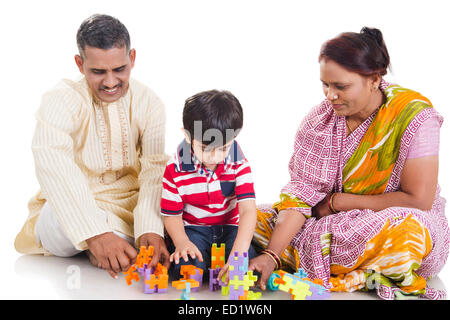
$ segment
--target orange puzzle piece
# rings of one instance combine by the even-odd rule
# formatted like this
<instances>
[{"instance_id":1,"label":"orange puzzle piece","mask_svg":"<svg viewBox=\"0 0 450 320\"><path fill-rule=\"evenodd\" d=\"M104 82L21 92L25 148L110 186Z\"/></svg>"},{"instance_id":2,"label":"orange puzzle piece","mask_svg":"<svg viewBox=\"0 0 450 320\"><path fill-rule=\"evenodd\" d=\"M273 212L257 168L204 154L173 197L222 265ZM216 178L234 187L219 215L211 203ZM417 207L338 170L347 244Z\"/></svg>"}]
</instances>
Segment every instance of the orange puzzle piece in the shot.
<instances>
[{"instance_id":1,"label":"orange puzzle piece","mask_svg":"<svg viewBox=\"0 0 450 320\"><path fill-rule=\"evenodd\" d=\"M149 246L148 250L145 246L141 246L140 249L140 250L137 256L136 262L136 266L139 268L143 268L144 266L144 264L148 264L151 262L154 252L154 248L153 246Z\"/></svg>"},{"instance_id":2,"label":"orange puzzle piece","mask_svg":"<svg viewBox=\"0 0 450 320\"><path fill-rule=\"evenodd\" d=\"M159 289L167 289L168 287L168 276L167 274L163 274L157 275L153 274L150 276L150 280L145 280L145 284L146 284L150 287L148 288L154 289L156 285L158 288Z\"/></svg>"},{"instance_id":3,"label":"orange puzzle piece","mask_svg":"<svg viewBox=\"0 0 450 320\"><path fill-rule=\"evenodd\" d=\"M178 290L182 289L186 289L186 284L189 283L191 284L191 289L199 286L199 282L193 279L183 279L176 281L172 281L172 287L174 287Z\"/></svg>"},{"instance_id":4,"label":"orange puzzle piece","mask_svg":"<svg viewBox=\"0 0 450 320\"><path fill-rule=\"evenodd\" d=\"M203 269L198 268L193 265L182 265L180 271L181 276L182 274L182 279L189 279L192 277L189 277L196 274L196 270L199 270L199 272L202 276L203 274Z\"/></svg>"},{"instance_id":5,"label":"orange puzzle piece","mask_svg":"<svg viewBox=\"0 0 450 320\"><path fill-rule=\"evenodd\" d=\"M137 266L133 265L127 270L129 271L124 272L126 283L127 281L127 285L131 285L133 279L134 280L137 282L140 280L139 276L136 271L136 267Z\"/></svg>"},{"instance_id":6,"label":"orange puzzle piece","mask_svg":"<svg viewBox=\"0 0 450 320\"><path fill-rule=\"evenodd\" d=\"M222 243L220 248L217 248L217 244L213 243L211 250L211 269L216 269L217 267L221 268L224 267L225 263L225 245L226 244Z\"/></svg>"}]
</instances>

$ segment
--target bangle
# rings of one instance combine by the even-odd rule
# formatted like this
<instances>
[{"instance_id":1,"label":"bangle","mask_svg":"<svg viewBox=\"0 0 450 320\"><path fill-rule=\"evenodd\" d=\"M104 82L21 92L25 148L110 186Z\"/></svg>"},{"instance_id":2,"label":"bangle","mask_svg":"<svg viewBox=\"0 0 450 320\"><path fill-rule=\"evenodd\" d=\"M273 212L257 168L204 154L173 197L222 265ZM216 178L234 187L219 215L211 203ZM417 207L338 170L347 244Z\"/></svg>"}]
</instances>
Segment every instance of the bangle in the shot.
<instances>
[{"instance_id":1,"label":"bangle","mask_svg":"<svg viewBox=\"0 0 450 320\"><path fill-rule=\"evenodd\" d=\"M329 197L328 202L328 206L331 212L335 214L339 212L337 211L336 211L333 205L333 199L336 194L337 193L334 193Z\"/></svg>"},{"instance_id":2,"label":"bangle","mask_svg":"<svg viewBox=\"0 0 450 320\"><path fill-rule=\"evenodd\" d=\"M276 266L276 269L279 269L277 268L278 266L276 259L272 256L272 255L265 251L262 251L262 253L267 255L272 259Z\"/></svg>"},{"instance_id":3,"label":"bangle","mask_svg":"<svg viewBox=\"0 0 450 320\"><path fill-rule=\"evenodd\" d=\"M270 256L275 263L277 271L279 269L281 269L282 265L281 260L276 253L271 250L267 249L266 249L262 251L262 253L267 255Z\"/></svg>"}]
</instances>

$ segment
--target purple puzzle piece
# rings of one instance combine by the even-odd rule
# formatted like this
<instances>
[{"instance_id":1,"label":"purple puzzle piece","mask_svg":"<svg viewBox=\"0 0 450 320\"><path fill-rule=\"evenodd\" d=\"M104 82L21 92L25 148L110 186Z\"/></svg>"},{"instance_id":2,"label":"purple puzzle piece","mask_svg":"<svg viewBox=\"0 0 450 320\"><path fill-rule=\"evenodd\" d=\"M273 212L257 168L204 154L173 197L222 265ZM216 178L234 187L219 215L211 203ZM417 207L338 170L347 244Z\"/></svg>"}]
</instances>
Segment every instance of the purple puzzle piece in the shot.
<instances>
[{"instance_id":1,"label":"purple puzzle piece","mask_svg":"<svg viewBox=\"0 0 450 320\"><path fill-rule=\"evenodd\" d=\"M220 289L219 280L218 282L217 277L221 269L221 268L217 267L219 268L213 269L209 268L209 273L210 271L209 278L209 287L210 291L215 291Z\"/></svg>"},{"instance_id":2,"label":"purple puzzle piece","mask_svg":"<svg viewBox=\"0 0 450 320\"><path fill-rule=\"evenodd\" d=\"M243 286L239 286L238 289L235 289L235 286L231 285L229 287L229 299L232 300L239 300L239 297L244 295L244 288Z\"/></svg>"},{"instance_id":3,"label":"purple puzzle piece","mask_svg":"<svg viewBox=\"0 0 450 320\"><path fill-rule=\"evenodd\" d=\"M191 292L198 292L202 286L203 280L203 274L199 272L201 271L198 269L196 269L196 271L195 275L190 275L190 279L194 279L195 281L199 282L199 286L194 288L191 288Z\"/></svg>"},{"instance_id":4,"label":"purple puzzle piece","mask_svg":"<svg viewBox=\"0 0 450 320\"><path fill-rule=\"evenodd\" d=\"M149 280L150 280L151 274L155 273L153 268L150 269L145 269L144 272L143 290L143 292L147 294L152 293L153 293L157 292L156 288L150 288L150 286L144 281Z\"/></svg>"},{"instance_id":5,"label":"purple puzzle piece","mask_svg":"<svg viewBox=\"0 0 450 320\"><path fill-rule=\"evenodd\" d=\"M310 287L311 295L306 297L306 300L319 300L328 299L332 296L331 295L328 291L319 289L314 287Z\"/></svg>"},{"instance_id":6,"label":"purple puzzle piece","mask_svg":"<svg viewBox=\"0 0 450 320\"><path fill-rule=\"evenodd\" d=\"M320 295L319 294L319 290L316 288L312 286L311 285L309 289L311 293L311 296L307 296L306 299L307 300L322 300L322 296Z\"/></svg>"},{"instance_id":7,"label":"purple puzzle piece","mask_svg":"<svg viewBox=\"0 0 450 320\"><path fill-rule=\"evenodd\" d=\"M311 296L307 296L306 300L319 300L328 299L332 296L331 295L326 289L326 288L321 285L312 282L308 280L301 280L306 283L311 287L309 289L312 294Z\"/></svg>"},{"instance_id":8,"label":"purple puzzle piece","mask_svg":"<svg viewBox=\"0 0 450 320\"><path fill-rule=\"evenodd\" d=\"M168 289L167 288L161 289L159 289L156 285L155 288L149 288L151 287L147 284L146 284L145 280L150 280L151 276L154 272L154 268L145 268L144 272L143 291L143 292L147 294L156 293L166 293Z\"/></svg>"},{"instance_id":9,"label":"purple puzzle piece","mask_svg":"<svg viewBox=\"0 0 450 320\"><path fill-rule=\"evenodd\" d=\"M229 259L229 266L233 266L233 270L229 269L229 278L232 279L237 275L239 280L243 280L243 278L245 274L248 270L248 253L244 252L242 256L237 252L234 252L234 254L233 258Z\"/></svg>"},{"instance_id":10,"label":"purple puzzle piece","mask_svg":"<svg viewBox=\"0 0 450 320\"><path fill-rule=\"evenodd\" d=\"M141 276L144 277L145 273L145 272L147 269L147 264L144 264L142 268L138 268L136 269Z\"/></svg>"},{"instance_id":11,"label":"purple puzzle piece","mask_svg":"<svg viewBox=\"0 0 450 320\"><path fill-rule=\"evenodd\" d=\"M220 280L218 282L219 286L224 287L222 286L226 286L229 285L221 280L223 279L218 279Z\"/></svg>"}]
</instances>

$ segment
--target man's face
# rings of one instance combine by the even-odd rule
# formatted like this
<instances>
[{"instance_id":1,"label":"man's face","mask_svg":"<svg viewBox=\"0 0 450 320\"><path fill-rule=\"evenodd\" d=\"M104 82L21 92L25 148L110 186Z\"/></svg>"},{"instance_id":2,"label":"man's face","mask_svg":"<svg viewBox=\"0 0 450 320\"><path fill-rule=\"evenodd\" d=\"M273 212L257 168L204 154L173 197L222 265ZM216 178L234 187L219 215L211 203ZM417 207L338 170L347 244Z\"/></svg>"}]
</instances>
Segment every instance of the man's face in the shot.
<instances>
[{"instance_id":1,"label":"man's face","mask_svg":"<svg viewBox=\"0 0 450 320\"><path fill-rule=\"evenodd\" d=\"M86 46L84 49L84 55L83 59L79 54L75 56L76 63L80 71L85 77L89 87L95 96L102 101L108 103L113 102L125 95L128 89L131 69L134 67L135 57L135 49L127 50L126 46L118 48L102 49Z\"/></svg>"}]
</instances>

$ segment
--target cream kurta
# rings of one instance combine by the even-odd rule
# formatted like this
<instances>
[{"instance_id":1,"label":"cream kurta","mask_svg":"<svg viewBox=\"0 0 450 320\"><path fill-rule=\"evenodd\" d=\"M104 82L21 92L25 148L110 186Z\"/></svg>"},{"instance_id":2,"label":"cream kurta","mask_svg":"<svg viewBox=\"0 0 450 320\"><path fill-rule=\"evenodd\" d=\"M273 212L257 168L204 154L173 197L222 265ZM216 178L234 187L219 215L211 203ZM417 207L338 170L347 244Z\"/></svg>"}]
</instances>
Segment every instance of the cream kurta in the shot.
<instances>
[{"instance_id":1,"label":"cream kurta","mask_svg":"<svg viewBox=\"0 0 450 320\"><path fill-rule=\"evenodd\" d=\"M76 248L80 250L87 249L86 239L99 234L116 230L137 239L144 233L153 232L163 236L163 225L160 214L161 180L168 157L164 153L165 123L165 112L163 103L152 90L131 78L129 90L126 95L114 103L103 103L93 97L84 78L76 82L65 80L43 96L41 105L36 115L37 124L32 144L32 149L35 161L36 173L41 189L29 202L30 215L15 241L16 250L22 253L48 253L35 241L34 227L44 203L48 201L63 229ZM108 214L106 220L102 210Z\"/></svg>"}]
</instances>

